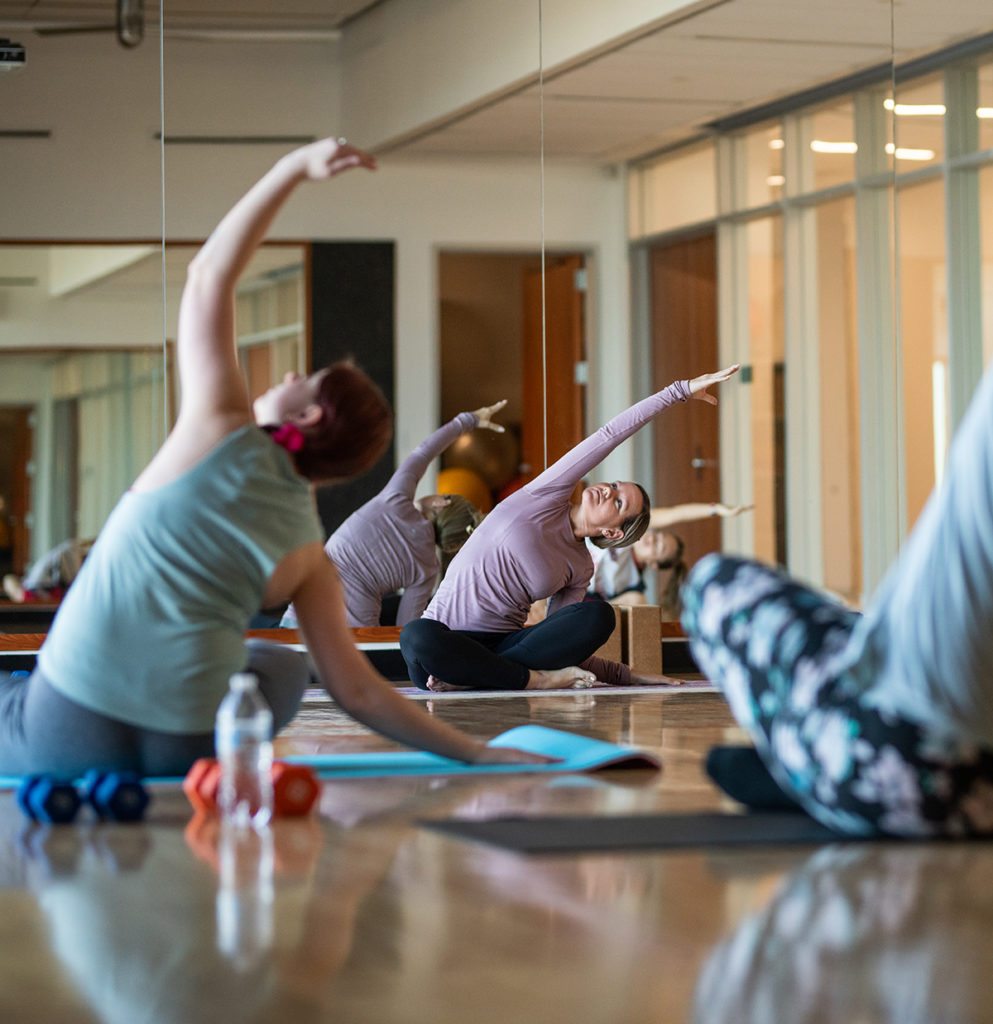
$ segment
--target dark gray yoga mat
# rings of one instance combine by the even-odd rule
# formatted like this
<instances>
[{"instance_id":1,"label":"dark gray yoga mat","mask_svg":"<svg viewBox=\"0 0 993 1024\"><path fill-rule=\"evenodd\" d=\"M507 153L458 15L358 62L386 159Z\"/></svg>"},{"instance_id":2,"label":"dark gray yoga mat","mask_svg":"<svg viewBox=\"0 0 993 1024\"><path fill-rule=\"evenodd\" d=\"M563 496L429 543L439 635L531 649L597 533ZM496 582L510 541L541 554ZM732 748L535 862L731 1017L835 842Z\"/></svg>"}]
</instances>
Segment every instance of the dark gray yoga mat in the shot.
<instances>
[{"instance_id":1,"label":"dark gray yoga mat","mask_svg":"<svg viewBox=\"0 0 993 1024\"><path fill-rule=\"evenodd\" d=\"M831 831L805 814L789 812L755 812L744 814L715 813L614 816L503 817L484 820L458 819L420 820L419 825L456 838L483 843L522 853L549 853L613 852L751 845L809 845L861 839Z\"/></svg>"}]
</instances>

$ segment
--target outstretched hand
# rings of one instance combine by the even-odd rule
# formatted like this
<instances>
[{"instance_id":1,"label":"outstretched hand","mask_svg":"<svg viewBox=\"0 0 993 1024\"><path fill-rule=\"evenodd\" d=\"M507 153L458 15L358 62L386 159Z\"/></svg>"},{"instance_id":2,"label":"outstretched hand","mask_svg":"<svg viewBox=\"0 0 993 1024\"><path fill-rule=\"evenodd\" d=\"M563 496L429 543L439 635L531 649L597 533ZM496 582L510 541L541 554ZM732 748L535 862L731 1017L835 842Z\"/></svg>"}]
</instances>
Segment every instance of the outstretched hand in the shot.
<instances>
[{"instance_id":1,"label":"outstretched hand","mask_svg":"<svg viewBox=\"0 0 993 1024\"><path fill-rule=\"evenodd\" d=\"M360 166L370 170L376 170L376 160L372 155L340 138L326 138L299 148L290 154L290 158L301 161L302 170L307 179L316 181L325 180L352 168Z\"/></svg>"},{"instance_id":2,"label":"outstretched hand","mask_svg":"<svg viewBox=\"0 0 993 1024\"><path fill-rule=\"evenodd\" d=\"M723 517L734 517L751 510L755 508L754 504L730 506L720 503L715 503L714 508L714 514Z\"/></svg>"},{"instance_id":3,"label":"outstretched hand","mask_svg":"<svg viewBox=\"0 0 993 1024\"><path fill-rule=\"evenodd\" d=\"M732 376L740 370L740 364L735 364L731 366L713 373L701 375L689 381L689 387L692 397L706 402L713 405L717 405L717 398L709 393L707 389L714 385L726 382Z\"/></svg>"},{"instance_id":4,"label":"outstretched hand","mask_svg":"<svg viewBox=\"0 0 993 1024\"><path fill-rule=\"evenodd\" d=\"M492 417L498 412L504 408L508 400L504 399L492 405L480 408L474 411L474 415L478 418L477 427L491 430L495 432L505 432L504 426L492 421Z\"/></svg>"},{"instance_id":5,"label":"outstretched hand","mask_svg":"<svg viewBox=\"0 0 993 1024\"><path fill-rule=\"evenodd\" d=\"M477 757L475 757L472 763L477 764L547 764L557 762L561 759L514 748L483 745Z\"/></svg>"}]
</instances>

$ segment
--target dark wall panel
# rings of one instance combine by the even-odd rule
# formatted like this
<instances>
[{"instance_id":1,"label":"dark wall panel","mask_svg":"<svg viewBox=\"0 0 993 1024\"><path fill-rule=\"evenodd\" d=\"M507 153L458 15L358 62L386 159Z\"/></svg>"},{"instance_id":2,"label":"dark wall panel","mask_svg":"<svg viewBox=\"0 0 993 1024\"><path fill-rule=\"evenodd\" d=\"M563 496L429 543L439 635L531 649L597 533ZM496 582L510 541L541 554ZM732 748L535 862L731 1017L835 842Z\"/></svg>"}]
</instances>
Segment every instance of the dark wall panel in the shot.
<instances>
[{"instance_id":1,"label":"dark wall panel","mask_svg":"<svg viewBox=\"0 0 993 1024\"><path fill-rule=\"evenodd\" d=\"M312 336L311 365L315 369L349 356L376 381L393 406L395 402L394 335L394 244L390 242L316 242L311 247L311 314ZM390 449L370 471L356 480L320 489L318 493L318 508L327 535L333 532L349 514L380 491L392 475L394 464L394 448L392 444Z\"/></svg>"}]
</instances>

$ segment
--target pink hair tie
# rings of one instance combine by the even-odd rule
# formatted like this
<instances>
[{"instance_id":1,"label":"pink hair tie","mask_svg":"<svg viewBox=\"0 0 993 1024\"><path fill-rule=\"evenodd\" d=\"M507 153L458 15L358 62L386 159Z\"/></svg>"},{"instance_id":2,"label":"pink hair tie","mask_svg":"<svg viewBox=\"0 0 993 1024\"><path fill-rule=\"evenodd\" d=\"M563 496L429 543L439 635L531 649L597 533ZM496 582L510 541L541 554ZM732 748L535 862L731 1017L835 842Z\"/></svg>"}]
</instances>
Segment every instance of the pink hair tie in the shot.
<instances>
[{"instance_id":1,"label":"pink hair tie","mask_svg":"<svg viewBox=\"0 0 993 1024\"><path fill-rule=\"evenodd\" d=\"M286 450L291 453L300 451L304 446L305 440L305 436L301 430L293 424L289 423L285 423L272 433L272 439Z\"/></svg>"}]
</instances>

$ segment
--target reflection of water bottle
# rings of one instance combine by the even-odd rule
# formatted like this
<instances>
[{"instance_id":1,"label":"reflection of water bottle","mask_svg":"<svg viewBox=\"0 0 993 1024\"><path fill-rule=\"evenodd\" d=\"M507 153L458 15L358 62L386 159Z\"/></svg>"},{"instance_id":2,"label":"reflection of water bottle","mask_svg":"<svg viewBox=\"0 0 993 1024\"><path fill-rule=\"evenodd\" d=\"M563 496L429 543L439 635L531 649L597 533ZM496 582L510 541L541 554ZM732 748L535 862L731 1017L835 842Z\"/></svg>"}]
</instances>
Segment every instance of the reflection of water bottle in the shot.
<instances>
[{"instance_id":1,"label":"reflection of water bottle","mask_svg":"<svg viewBox=\"0 0 993 1024\"><path fill-rule=\"evenodd\" d=\"M257 677L248 673L237 673L231 677L229 691L219 706L215 724L215 748L220 767L218 806L223 820L242 826L265 826L271 818L273 801L271 770L272 766L272 712L258 688Z\"/></svg>"},{"instance_id":2,"label":"reflection of water bottle","mask_svg":"<svg viewBox=\"0 0 993 1024\"><path fill-rule=\"evenodd\" d=\"M272 831L268 826L250 829L229 821L222 821L218 851L220 880L215 907L218 950L229 959L237 970L246 971L256 966L273 945L274 856Z\"/></svg>"}]
</instances>

